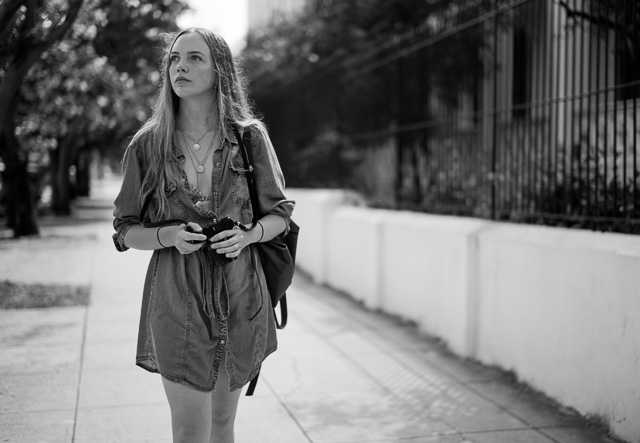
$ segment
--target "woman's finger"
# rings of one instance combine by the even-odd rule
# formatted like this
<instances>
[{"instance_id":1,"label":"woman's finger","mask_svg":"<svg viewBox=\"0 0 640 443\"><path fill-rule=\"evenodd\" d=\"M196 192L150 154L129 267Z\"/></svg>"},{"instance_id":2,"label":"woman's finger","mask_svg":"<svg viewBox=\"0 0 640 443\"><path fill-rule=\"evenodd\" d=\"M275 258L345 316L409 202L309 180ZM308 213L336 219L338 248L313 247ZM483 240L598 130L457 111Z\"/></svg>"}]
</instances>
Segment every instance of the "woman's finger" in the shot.
<instances>
[{"instance_id":1,"label":"woman's finger","mask_svg":"<svg viewBox=\"0 0 640 443\"><path fill-rule=\"evenodd\" d=\"M226 252L225 255L230 258L237 257L241 252L243 248L242 244L237 243L237 244L231 246L222 251L222 252Z\"/></svg>"},{"instance_id":2,"label":"woman's finger","mask_svg":"<svg viewBox=\"0 0 640 443\"><path fill-rule=\"evenodd\" d=\"M244 238L244 235L239 235L235 232L231 230L227 230L229 231L224 231L212 237L209 241L212 241L211 248L213 249L217 249L229 247L237 243L241 243Z\"/></svg>"},{"instance_id":3,"label":"woman's finger","mask_svg":"<svg viewBox=\"0 0 640 443\"><path fill-rule=\"evenodd\" d=\"M214 244L211 245L211 248L215 250L218 254L224 254L228 257L235 257L239 255L242 250L246 245L241 242L237 241L237 237L234 236L233 243L225 241Z\"/></svg>"},{"instance_id":4,"label":"woman's finger","mask_svg":"<svg viewBox=\"0 0 640 443\"><path fill-rule=\"evenodd\" d=\"M213 236L209 239L210 242L215 243L220 243L233 238L236 236L236 230L227 230L219 233Z\"/></svg>"}]
</instances>

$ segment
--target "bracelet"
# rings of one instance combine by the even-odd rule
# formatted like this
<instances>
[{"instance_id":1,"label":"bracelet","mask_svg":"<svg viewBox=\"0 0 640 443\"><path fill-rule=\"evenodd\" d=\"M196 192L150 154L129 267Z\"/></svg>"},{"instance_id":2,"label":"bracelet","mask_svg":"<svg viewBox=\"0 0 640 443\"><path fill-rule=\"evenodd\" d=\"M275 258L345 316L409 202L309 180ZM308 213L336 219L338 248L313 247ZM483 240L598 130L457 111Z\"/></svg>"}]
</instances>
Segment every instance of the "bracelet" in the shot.
<instances>
[{"instance_id":1,"label":"bracelet","mask_svg":"<svg viewBox=\"0 0 640 443\"><path fill-rule=\"evenodd\" d=\"M160 230L165 226L162 226L157 229L156 234L157 240L159 244L162 248L166 248L168 246L163 245L161 241L160 240L159 234Z\"/></svg>"},{"instance_id":2,"label":"bracelet","mask_svg":"<svg viewBox=\"0 0 640 443\"><path fill-rule=\"evenodd\" d=\"M261 226L261 236L257 243L260 243L263 238L264 234L264 229L263 225L259 222L256 223Z\"/></svg>"}]
</instances>

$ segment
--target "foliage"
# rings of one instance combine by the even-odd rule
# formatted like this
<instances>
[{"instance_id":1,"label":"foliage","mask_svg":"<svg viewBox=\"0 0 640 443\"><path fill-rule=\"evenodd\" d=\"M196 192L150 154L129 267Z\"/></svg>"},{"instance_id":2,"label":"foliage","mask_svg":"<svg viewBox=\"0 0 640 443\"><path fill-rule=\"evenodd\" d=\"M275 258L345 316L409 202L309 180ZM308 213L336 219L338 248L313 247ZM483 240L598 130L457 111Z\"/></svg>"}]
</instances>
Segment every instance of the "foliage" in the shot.
<instances>
[{"instance_id":1,"label":"foliage","mask_svg":"<svg viewBox=\"0 0 640 443\"><path fill-rule=\"evenodd\" d=\"M0 48L0 101L3 105L0 109L0 152L4 165L2 173L3 188L1 189L7 209L8 219L7 223L16 236L39 234L39 230L36 219L31 179L27 171L28 162L15 135L16 117L22 83L25 77L34 64L50 46L64 37L78 16L83 0L69 0L68 4L53 0L49 3L24 0L8 0L0 4L0 42L4 42Z\"/></svg>"},{"instance_id":2,"label":"foliage","mask_svg":"<svg viewBox=\"0 0 640 443\"><path fill-rule=\"evenodd\" d=\"M447 106L455 107L463 90L476 95L483 72L482 55L484 31L478 26L448 37L451 50L433 55L423 42L481 12L486 2L453 0L435 0L420 2L405 0L361 0L346 2L330 0L311 0L299 15L275 21L271 26L253 31L243 52L244 68L249 78L252 97L268 124L285 173L298 185L316 186L333 185L318 174L302 174L298 162L302 157L322 160L322 155L309 156L315 142L322 139L326 131L335 131L336 146L350 145L345 140L356 135L382 131L428 119L432 103L427 99L431 91L436 91L438 100ZM428 57L439 59L438 66L425 66ZM347 163L356 164L352 149ZM399 58L408 50L412 51L412 57Z\"/></svg>"},{"instance_id":3,"label":"foliage","mask_svg":"<svg viewBox=\"0 0 640 443\"><path fill-rule=\"evenodd\" d=\"M289 183L304 183L308 186L326 187L330 188L349 187L349 179L350 173L357 162L357 154L346 138L340 136L337 131L329 129L320 133L297 153L295 160L297 167L296 175L292 177L286 176Z\"/></svg>"},{"instance_id":4,"label":"foliage","mask_svg":"<svg viewBox=\"0 0 640 443\"><path fill-rule=\"evenodd\" d=\"M300 14L288 19L281 19L264 28L255 30L249 34L243 54L244 66L252 83L252 93L256 95L272 90L274 86L288 85L349 56L354 56L387 47L398 39L419 31L426 26L425 20L430 14L454 7L460 0L434 0L419 2L408 0L355 0L347 2L336 0L310 0Z\"/></svg>"},{"instance_id":5,"label":"foliage","mask_svg":"<svg viewBox=\"0 0 640 443\"><path fill-rule=\"evenodd\" d=\"M58 148L60 140L71 134L82 145L113 149L147 119L156 85L160 75L156 68L160 57L159 38L160 29L175 29L174 21L180 4L174 2L171 11L167 12L166 1L147 2L142 5L138 2L110 3L108 9L101 8L98 2L88 5L81 13L69 37L50 48L31 71L25 80L18 121L17 133L25 149L37 153ZM136 51L120 50L131 41L136 42ZM109 37L104 36L109 30L115 34ZM126 27L134 20L135 26Z\"/></svg>"},{"instance_id":6,"label":"foliage","mask_svg":"<svg viewBox=\"0 0 640 443\"><path fill-rule=\"evenodd\" d=\"M4 109L0 120L4 142L0 148L0 155L4 162L18 165L18 169L27 167L26 158L32 165L50 157L55 211L68 214L70 208L69 177L67 172L70 166L78 162L84 150L99 149L104 153L115 150L119 152L122 144L147 117L160 75L156 67L159 63L161 32L176 30L175 17L186 8L185 1L159 0L47 0L38 2L11 0L0 5L0 24L4 24L0 46L0 96L13 104ZM9 213L23 201L33 198L7 191ZM8 188L23 189L12 174L4 173L3 178ZM19 223L12 223L16 235L36 233L37 229L18 229ZM35 217L24 210L20 221ZM67 24L67 31L54 34L62 24Z\"/></svg>"},{"instance_id":7,"label":"foliage","mask_svg":"<svg viewBox=\"0 0 640 443\"><path fill-rule=\"evenodd\" d=\"M567 110L576 105L602 108L617 120L607 123L609 129L624 124L637 133L636 109L640 95L640 10L636 3L611 0L535 2L506 0L446 1L311 0L299 16L275 21L271 26L253 31L243 54L253 97L268 124L287 179L296 186L354 186L368 196L370 203L380 206L477 217L638 232L637 216L640 206L635 146L618 153L620 140L631 140L631 135L621 133L612 141L583 136L570 142L559 138L556 128L578 118ZM593 65L597 51L609 51L615 61L601 78L605 68ZM563 62L548 53L562 54L562 45L573 45L574 55ZM603 125L590 109L583 127ZM544 153L538 150L540 136L550 145ZM633 121L626 115L633 106Z\"/></svg>"},{"instance_id":8,"label":"foliage","mask_svg":"<svg viewBox=\"0 0 640 443\"><path fill-rule=\"evenodd\" d=\"M102 23L97 28L97 33L93 42L97 54L108 58L110 63L120 72L126 72L130 74L144 73L145 69L149 64L155 68L159 54L158 47L160 33L177 30L176 19L179 14L186 9L186 0L118 0L120 1L103 2L101 7L95 10L95 14L100 16Z\"/></svg>"}]
</instances>

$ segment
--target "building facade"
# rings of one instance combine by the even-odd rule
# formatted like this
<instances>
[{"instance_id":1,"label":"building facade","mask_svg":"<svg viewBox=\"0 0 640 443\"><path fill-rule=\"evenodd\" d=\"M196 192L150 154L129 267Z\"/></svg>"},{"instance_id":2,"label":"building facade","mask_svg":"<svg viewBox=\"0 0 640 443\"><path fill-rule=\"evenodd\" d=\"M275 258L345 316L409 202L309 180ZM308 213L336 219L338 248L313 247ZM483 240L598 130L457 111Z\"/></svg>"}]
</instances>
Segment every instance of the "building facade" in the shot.
<instances>
[{"instance_id":1,"label":"building facade","mask_svg":"<svg viewBox=\"0 0 640 443\"><path fill-rule=\"evenodd\" d=\"M250 31L257 29L268 24L279 17L294 14L299 11L304 7L306 0L248 0L249 28Z\"/></svg>"}]
</instances>

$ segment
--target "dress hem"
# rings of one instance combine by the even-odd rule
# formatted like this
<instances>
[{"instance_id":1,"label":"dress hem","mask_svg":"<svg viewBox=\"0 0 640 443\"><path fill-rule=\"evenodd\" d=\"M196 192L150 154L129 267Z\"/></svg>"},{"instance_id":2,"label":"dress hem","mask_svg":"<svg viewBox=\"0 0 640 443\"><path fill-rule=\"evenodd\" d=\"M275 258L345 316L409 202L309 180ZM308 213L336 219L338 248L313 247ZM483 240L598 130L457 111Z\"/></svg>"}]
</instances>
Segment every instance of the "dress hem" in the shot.
<instances>
[{"instance_id":1,"label":"dress hem","mask_svg":"<svg viewBox=\"0 0 640 443\"><path fill-rule=\"evenodd\" d=\"M177 377L169 375L158 370L157 366L148 364L149 358L146 356L136 359L136 365L141 368L151 373L159 374L164 378L172 382L185 385L193 389L203 392L210 392L214 391L215 383L213 387L205 388L189 381L185 378ZM231 392L242 388L248 384L260 371L262 363L268 356L277 350L277 345L273 348L266 351L264 356L260 365L251 372L247 382L243 385L238 386L237 383L229 387Z\"/></svg>"}]
</instances>

